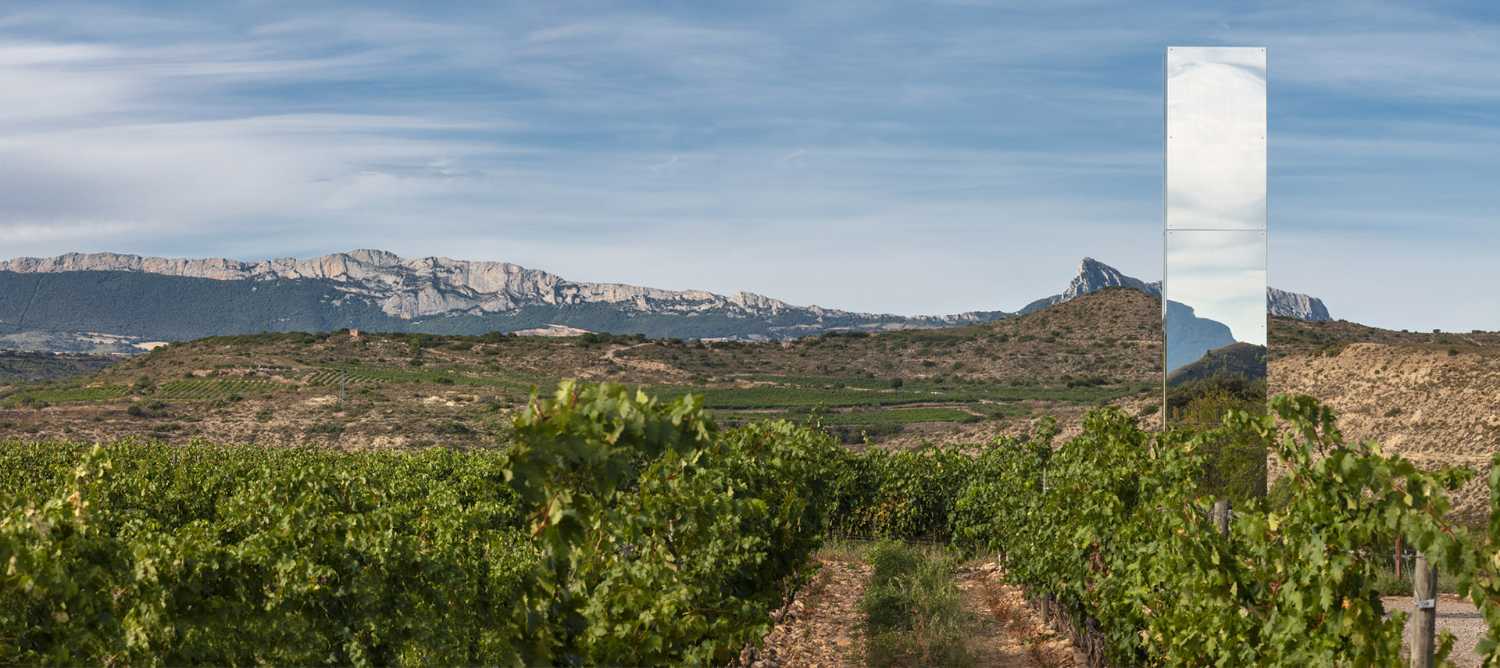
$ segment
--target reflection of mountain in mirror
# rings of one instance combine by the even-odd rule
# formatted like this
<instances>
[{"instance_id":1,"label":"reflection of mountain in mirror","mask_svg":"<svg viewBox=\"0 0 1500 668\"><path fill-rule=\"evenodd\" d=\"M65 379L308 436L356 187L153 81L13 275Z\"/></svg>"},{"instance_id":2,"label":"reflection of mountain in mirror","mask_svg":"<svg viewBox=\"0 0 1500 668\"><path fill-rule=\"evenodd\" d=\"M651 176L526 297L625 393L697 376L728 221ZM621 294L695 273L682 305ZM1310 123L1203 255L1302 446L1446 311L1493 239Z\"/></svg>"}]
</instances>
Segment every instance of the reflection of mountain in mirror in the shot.
<instances>
[{"instance_id":1,"label":"reflection of mountain in mirror","mask_svg":"<svg viewBox=\"0 0 1500 668\"><path fill-rule=\"evenodd\" d=\"M1180 367L1168 374L1167 380L1168 386L1177 386L1187 382L1202 380L1218 376L1229 376L1261 381L1266 378L1266 359L1267 349L1263 346L1239 342L1235 342L1225 346L1207 351L1194 362Z\"/></svg>"},{"instance_id":2,"label":"reflection of mountain in mirror","mask_svg":"<svg viewBox=\"0 0 1500 668\"><path fill-rule=\"evenodd\" d=\"M1264 346L1266 341L1266 239L1263 231L1199 231L1169 230L1167 242L1167 300L1192 306L1187 316L1216 321L1229 329L1232 341L1241 341ZM1166 312L1169 347L1173 345L1174 311L1170 309Z\"/></svg>"},{"instance_id":3,"label":"reflection of mountain in mirror","mask_svg":"<svg viewBox=\"0 0 1500 668\"><path fill-rule=\"evenodd\" d=\"M1168 418L1177 421L1186 420L1205 427L1216 425L1226 410L1241 409L1256 413L1263 412L1267 395L1267 348L1239 341L1225 346L1206 351L1195 361L1177 368L1167 375L1166 407Z\"/></svg>"},{"instance_id":4,"label":"reflection of mountain in mirror","mask_svg":"<svg viewBox=\"0 0 1500 668\"><path fill-rule=\"evenodd\" d=\"M1198 317L1192 307L1170 299L1167 303L1166 331L1167 351L1166 366L1169 373L1198 360L1208 351L1236 343L1229 327L1215 320Z\"/></svg>"}]
</instances>

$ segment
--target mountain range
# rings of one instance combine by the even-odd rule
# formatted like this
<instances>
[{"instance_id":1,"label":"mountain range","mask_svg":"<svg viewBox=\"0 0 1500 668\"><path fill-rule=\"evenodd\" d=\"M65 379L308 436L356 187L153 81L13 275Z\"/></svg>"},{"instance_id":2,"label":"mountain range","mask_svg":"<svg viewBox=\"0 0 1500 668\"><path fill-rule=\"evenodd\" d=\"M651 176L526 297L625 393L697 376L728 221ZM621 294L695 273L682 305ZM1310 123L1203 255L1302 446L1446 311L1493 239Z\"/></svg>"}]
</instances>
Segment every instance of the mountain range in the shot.
<instances>
[{"instance_id":1,"label":"mountain range","mask_svg":"<svg viewBox=\"0 0 1500 668\"><path fill-rule=\"evenodd\" d=\"M220 258L180 259L106 253L72 253L49 258L17 258L0 263L0 347L76 350L148 341L166 341L262 331L322 331L345 328L438 333L587 331L642 334L653 337L756 340L788 339L833 330L866 331L945 327L988 322L1034 311L1109 287L1129 287L1160 298L1160 284L1134 279L1097 260L1085 257L1065 292L1032 302L1016 312L978 311L936 316L903 316L794 305L747 291L728 296L700 290L675 291L621 284L571 281L551 273L502 262L483 262L434 257L409 259L381 250L358 250L307 259L290 258L248 262ZM1328 320L1327 310L1317 298L1272 289L1268 293L1269 313L1310 320Z\"/></svg>"}]
</instances>

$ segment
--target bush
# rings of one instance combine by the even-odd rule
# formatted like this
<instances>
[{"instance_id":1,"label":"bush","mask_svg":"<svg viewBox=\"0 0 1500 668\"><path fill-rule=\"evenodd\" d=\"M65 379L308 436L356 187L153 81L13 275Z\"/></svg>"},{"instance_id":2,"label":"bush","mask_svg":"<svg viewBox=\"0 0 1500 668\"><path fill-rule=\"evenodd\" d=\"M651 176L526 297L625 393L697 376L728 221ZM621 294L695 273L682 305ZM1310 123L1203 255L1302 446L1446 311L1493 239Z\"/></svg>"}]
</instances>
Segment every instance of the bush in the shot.
<instances>
[{"instance_id":1,"label":"bush","mask_svg":"<svg viewBox=\"0 0 1500 668\"><path fill-rule=\"evenodd\" d=\"M312 424L304 429L304 433L308 435L328 435L335 436L340 435L344 432L345 428L342 424L330 421L325 421Z\"/></svg>"}]
</instances>

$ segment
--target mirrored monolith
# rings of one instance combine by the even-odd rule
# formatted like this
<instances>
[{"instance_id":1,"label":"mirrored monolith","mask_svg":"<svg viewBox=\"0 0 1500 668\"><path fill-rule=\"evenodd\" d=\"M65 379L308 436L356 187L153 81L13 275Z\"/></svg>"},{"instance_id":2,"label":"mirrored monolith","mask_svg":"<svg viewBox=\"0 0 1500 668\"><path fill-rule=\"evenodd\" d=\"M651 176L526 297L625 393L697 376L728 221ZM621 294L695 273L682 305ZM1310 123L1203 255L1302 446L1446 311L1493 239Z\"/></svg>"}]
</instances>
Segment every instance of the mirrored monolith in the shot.
<instances>
[{"instance_id":1,"label":"mirrored monolith","mask_svg":"<svg viewBox=\"0 0 1500 668\"><path fill-rule=\"evenodd\" d=\"M1218 424L1225 411L1236 408L1264 412L1266 396L1266 289L1267 221L1266 160L1266 50L1254 47L1170 47L1166 59L1166 119L1165 256L1163 302L1165 340L1164 371L1164 412L1169 422L1208 426Z\"/></svg>"}]
</instances>

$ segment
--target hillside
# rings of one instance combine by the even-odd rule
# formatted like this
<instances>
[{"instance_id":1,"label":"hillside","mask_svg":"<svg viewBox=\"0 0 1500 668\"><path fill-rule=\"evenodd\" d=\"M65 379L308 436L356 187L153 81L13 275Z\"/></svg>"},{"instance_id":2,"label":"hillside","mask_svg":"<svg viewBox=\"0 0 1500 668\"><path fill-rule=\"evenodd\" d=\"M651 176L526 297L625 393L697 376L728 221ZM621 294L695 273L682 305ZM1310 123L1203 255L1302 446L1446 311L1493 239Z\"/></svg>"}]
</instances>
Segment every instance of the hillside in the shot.
<instances>
[{"instance_id":1,"label":"hillside","mask_svg":"<svg viewBox=\"0 0 1500 668\"><path fill-rule=\"evenodd\" d=\"M171 345L76 378L0 389L0 433L97 438L134 434L181 442L200 435L225 442L324 443L350 447L407 447L430 443L479 444L490 442L533 387L547 388L562 377L624 382L672 396L690 391L704 395L715 418L727 422L766 416L819 421L851 443L864 439L899 448L926 442L976 442L997 434L1024 431L1041 415L1059 415L1068 430L1087 409L1105 402L1121 404L1133 414L1149 415L1158 409L1162 351L1159 302L1138 290L1118 288L1093 292L1024 316L966 327L874 333L832 333L791 341L761 342L654 340L593 334L571 337L513 336L454 337L419 335L282 334L218 337ZM1486 439L1482 420L1500 413L1493 401L1475 394L1473 417L1443 399L1486 391L1500 347L1500 334L1420 334L1392 332L1345 322L1307 322L1274 317L1270 328L1271 392L1306 391L1349 413L1351 435L1378 437L1405 449L1420 444L1456 461L1485 461L1500 445ZM1382 374L1407 364L1444 370L1419 383ZM1383 359L1345 355L1374 340Z\"/></svg>"},{"instance_id":2,"label":"hillside","mask_svg":"<svg viewBox=\"0 0 1500 668\"><path fill-rule=\"evenodd\" d=\"M987 324L953 328L882 333L873 335L834 333L771 345L726 343L684 346L641 346L619 354L621 359L680 370L696 377L729 378L746 374L810 375L999 382L1017 384L1101 380L1112 382L1151 382L1160 371L1160 307L1154 298L1133 290L1116 288L1094 293L1027 315Z\"/></svg>"},{"instance_id":3,"label":"hillside","mask_svg":"<svg viewBox=\"0 0 1500 668\"><path fill-rule=\"evenodd\" d=\"M1500 332L1471 331L1466 333L1437 331L1419 332L1388 330L1343 320L1319 322L1309 322L1286 318L1271 318L1269 333L1273 341L1269 351L1272 358L1303 354L1336 354L1342 347L1355 343L1373 343L1435 350L1445 352L1450 348L1461 351L1486 349L1500 345Z\"/></svg>"},{"instance_id":4,"label":"hillside","mask_svg":"<svg viewBox=\"0 0 1500 668\"><path fill-rule=\"evenodd\" d=\"M716 417L729 423L755 416L816 419L849 440L913 443L951 433L1018 431L1042 414L1078 415L1091 406L1144 392L1159 369L1160 339L1156 301L1134 290L1106 290L1019 318L976 326L905 332L832 334L783 342L705 342L588 335L573 337L512 336L446 337L425 335L273 334L209 338L167 346L78 379L12 390L0 400L0 431L97 437L138 434L175 441L201 436L229 442L334 443L347 447L411 446L437 442L478 444L492 440L509 410L523 404L532 387L548 388L564 376L645 386L667 397L691 391L704 395Z\"/></svg>"},{"instance_id":5,"label":"hillside","mask_svg":"<svg viewBox=\"0 0 1500 668\"><path fill-rule=\"evenodd\" d=\"M59 354L0 350L0 389L9 384L60 379L89 374L104 368L118 361L117 357L91 355Z\"/></svg>"},{"instance_id":6,"label":"hillside","mask_svg":"<svg viewBox=\"0 0 1500 668\"><path fill-rule=\"evenodd\" d=\"M1493 334L1468 337L1479 343L1450 348L1423 341L1411 343L1370 343L1345 341L1322 352L1287 353L1274 357L1270 365L1270 392L1306 393L1322 400L1339 412L1341 431L1351 440L1376 440L1387 452L1398 453L1426 466L1455 465L1471 466L1485 474L1494 455L1500 452L1500 336ZM1459 494L1459 515L1478 521L1488 513L1488 494L1484 475L1480 475ZM1315 330L1327 335L1376 336L1403 339L1428 335L1383 334L1345 326Z\"/></svg>"}]
</instances>

